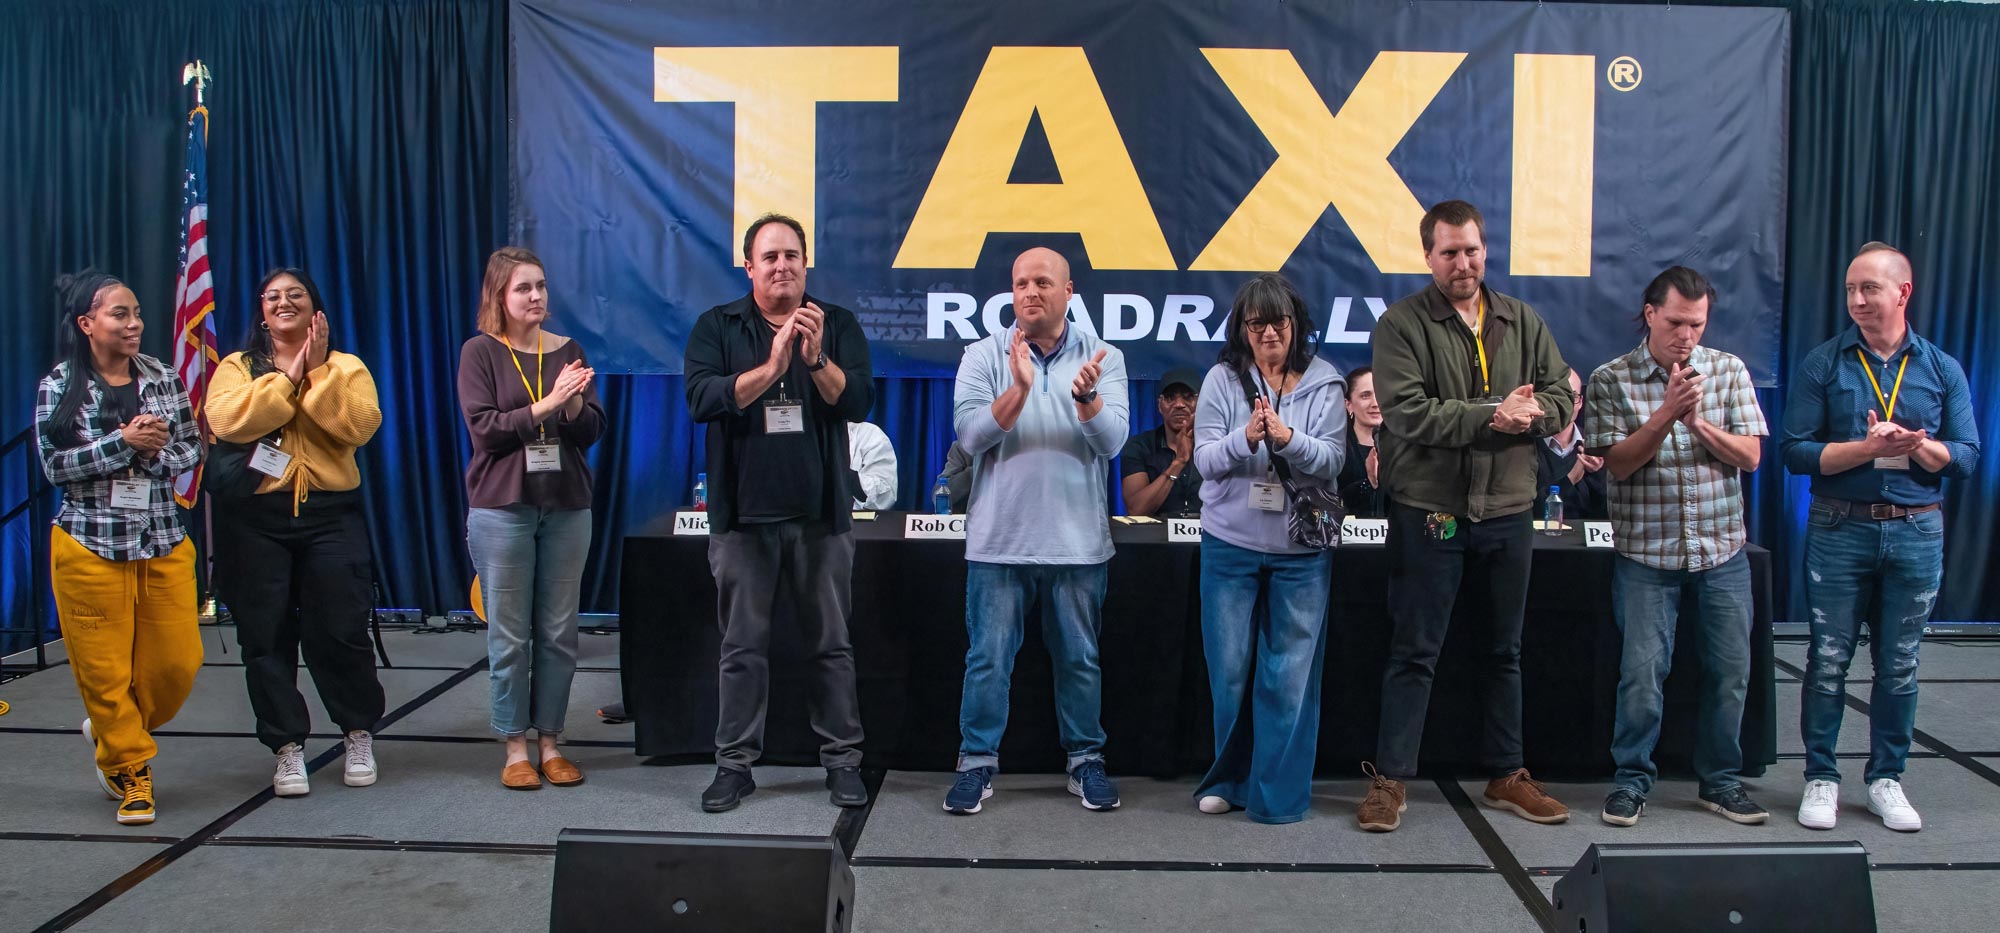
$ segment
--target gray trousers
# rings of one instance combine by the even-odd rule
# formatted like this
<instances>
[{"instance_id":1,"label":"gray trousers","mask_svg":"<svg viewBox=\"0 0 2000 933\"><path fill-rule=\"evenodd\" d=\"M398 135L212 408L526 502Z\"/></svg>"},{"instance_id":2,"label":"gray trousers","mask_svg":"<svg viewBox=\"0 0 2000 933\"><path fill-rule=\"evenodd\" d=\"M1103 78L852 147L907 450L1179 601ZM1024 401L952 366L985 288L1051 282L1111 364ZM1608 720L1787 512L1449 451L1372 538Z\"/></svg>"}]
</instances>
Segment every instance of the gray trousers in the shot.
<instances>
[{"instance_id":1,"label":"gray trousers","mask_svg":"<svg viewBox=\"0 0 2000 933\"><path fill-rule=\"evenodd\" d=\"M813 730L823 739L819 757L824 768L858 767L863 733L858 712L855 665L847 625L854 546L852 533L833 534L825 527L798 521L742 526L738 530L710 535L709 558L717 589L721 641L718 684L717 764L725 769L748 770L762 754L769 689L769 647L774 606L782 589L790 594L813 679L808 703Z\"/></svg>"}]
</instances>

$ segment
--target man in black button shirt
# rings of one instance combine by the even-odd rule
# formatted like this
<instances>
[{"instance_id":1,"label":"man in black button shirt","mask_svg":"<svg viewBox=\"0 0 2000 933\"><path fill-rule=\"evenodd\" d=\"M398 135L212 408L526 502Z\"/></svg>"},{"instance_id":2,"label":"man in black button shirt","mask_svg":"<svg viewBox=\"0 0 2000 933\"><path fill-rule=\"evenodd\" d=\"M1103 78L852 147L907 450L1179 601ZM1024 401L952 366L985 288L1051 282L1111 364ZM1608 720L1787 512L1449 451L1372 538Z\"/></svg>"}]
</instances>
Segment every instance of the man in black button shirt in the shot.
<instances>
[{"instance_id":1,"label":"man in black button shirt","mask_svg":"<svg viewBox=\"0 0 2000 933\"><path fill-rule=\"evenodd\" d=\"M810 705L833 804L863 806L867 795L858 773L861 736L853 655L847 626L853 553L847 424L864 420L872 405L872 372L866 338L853 312L805 295L806 249L802 225L787 216L771 214L752 222L743 245L751 294L703 313L689 335L684 358L688 405L695 420L706 423L710 564L716 582L722 641L718 678L717 777L701 798L706 812L728 811L755 789L750 769L761 754L768 695L772 611L779 590L789 590L815 681Z\"/></svg>"},{"instance_id":2,"label":"man in black button shirt","mask_svg":"<svg viewBox=\"0 0 2000 933\"><path fill-rule=\"evenodd\" d=\"M1192 463L1192 425L1202 375L1189 368L1178 368L1165 373L1157 403L1162 420L1161 426L1134 436L1125 444L1120 457L1123 495L1128 515L1198 516L1201 508L1200 493L1201 478Z\"/></svg>"}]
</instances>

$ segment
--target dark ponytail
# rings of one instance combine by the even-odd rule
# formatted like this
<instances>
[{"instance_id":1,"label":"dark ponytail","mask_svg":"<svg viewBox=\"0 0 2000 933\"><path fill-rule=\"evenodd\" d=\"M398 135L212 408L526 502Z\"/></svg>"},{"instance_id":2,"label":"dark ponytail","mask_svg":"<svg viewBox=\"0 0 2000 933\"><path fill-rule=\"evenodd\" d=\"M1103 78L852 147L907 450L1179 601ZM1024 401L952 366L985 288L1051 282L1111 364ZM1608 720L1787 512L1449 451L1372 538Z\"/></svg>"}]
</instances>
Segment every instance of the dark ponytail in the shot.
<instances>
[{"instance_id":1,"label":"dark ponytail","mask_svg":"<svg viewBox=\"0 0 2000 933\"><path fill-rule=\"evenodd\" d=\"M91 269L61 276L55 282L60 316L56 329L55 369L67 363L67 378L54 410L48 419L39 426L42 433L59 449L79 446L83 441L76 421L88 396L88 385L100 380L94 368L90 341L77 320L95 310L105 289L125 284L113 276Z\"/></svg>"}]
</instances>

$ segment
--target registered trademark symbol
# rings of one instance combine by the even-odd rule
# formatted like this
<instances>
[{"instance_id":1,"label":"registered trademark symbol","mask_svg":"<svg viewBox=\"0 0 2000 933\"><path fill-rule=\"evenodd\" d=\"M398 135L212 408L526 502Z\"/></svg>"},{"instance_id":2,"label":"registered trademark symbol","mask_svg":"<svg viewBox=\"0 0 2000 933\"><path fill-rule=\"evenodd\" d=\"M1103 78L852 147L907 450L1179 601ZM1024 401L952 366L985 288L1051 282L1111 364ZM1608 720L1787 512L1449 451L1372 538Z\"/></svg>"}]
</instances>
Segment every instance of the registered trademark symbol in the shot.
<instances>
[{"instance_id":1,"label":"registered trademark symbol","mask_svg":"<svg viewBox=\"0 0 2000 933\"><path fill-rule=\"evenodd\" d=\"M1606 72L1607 81L1616 91L1625 92L1633 90L1642 82L1642 69L1638 62L1630 56L1621 56L1610 62Z\"/></svg>"}]
</instances>

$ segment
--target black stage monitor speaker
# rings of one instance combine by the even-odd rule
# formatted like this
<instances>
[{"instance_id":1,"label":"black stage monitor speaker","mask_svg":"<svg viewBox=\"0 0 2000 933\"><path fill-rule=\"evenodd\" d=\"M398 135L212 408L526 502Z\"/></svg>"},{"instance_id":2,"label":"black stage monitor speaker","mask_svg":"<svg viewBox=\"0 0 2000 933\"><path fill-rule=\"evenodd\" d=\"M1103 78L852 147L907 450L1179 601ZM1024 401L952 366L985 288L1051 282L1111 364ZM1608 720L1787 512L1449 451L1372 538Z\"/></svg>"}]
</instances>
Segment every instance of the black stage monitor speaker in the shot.
<instances>
[{"instance_id":1,"label":"black stage monitor speaker","mask_svg":"<svg viewBox=\"0 0 2000 933\"><path fill-rule=\"evenodd\" d=\"M558 838L550 922L551 933L606 933L631 930L718 933L847 933L852 923L854 880L839 843L830 837L564 829Z\"/></svg>"},{"instance_id":2,"label":"black stage monitor speaker","mask_svg":"<svg viewBox=\"0 0 2000 933\"><path fill-rule=\"evenodd\" d=\"M1876 933L1876 924L1867 853L1858 842L1784 844L1593 844L1554 888L1555 929L1561 933L1779 933Z\"/></svg>"}]
</instances>

